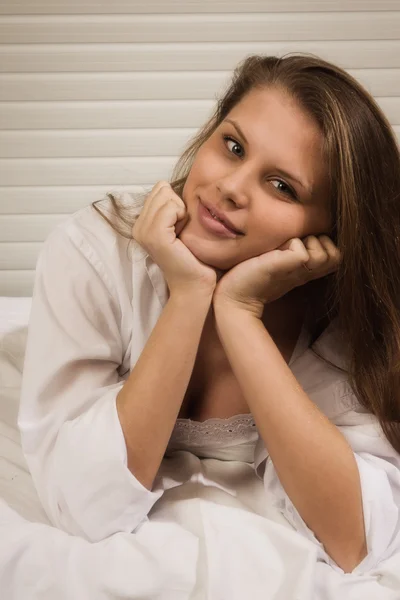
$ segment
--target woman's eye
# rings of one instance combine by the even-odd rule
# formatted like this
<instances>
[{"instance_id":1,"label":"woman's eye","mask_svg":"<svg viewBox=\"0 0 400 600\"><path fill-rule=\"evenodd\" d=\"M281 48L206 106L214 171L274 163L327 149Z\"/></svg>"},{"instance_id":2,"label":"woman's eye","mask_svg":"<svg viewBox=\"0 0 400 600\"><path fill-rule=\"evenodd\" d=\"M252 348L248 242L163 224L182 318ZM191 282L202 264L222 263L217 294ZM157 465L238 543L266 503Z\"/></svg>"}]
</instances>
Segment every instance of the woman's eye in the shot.
<instances>
[{"instance_id":1,"label":"woman's eye","mask_svg":"<svg viewBox=\"0 0 400 600\"><path fill-rule=\"evenodd\" d=\"M297 200L297 195L284 181L277 179L273 180L270 181L278 183L277 184L276 189L282 193L293 198Z\"/></svg>"},{"instance_id":2,"label":"woman's eye","mask_svg":"<svg viewBox=\"0 0 400 600\"><path fill-rule=\"evenodd\" d=\"M290 187L283 181L279 179L270 180L277 183L276 189L283 194L295 200L298 200L298 197L295 191ZM242 158L242 156L236 153L234 150L235 147L243 151L243 149L240 143L230 136L224 135L223 139L230 152L233 153L240 158ZM230 142L231 146L228 146Z\"/></svg>"},{"instance_id":3,"label":"woman's eye","mask_svg":"<svg viewBox=\"0 0 400 600\"><path fill-rule=\"evenodd\" d=\"M242 149L242 146L233 138L229 136L223 136L223 138L229 150L229 147L228 142L230 142L233 144L232 148L237 147L241 149ZM240 157L242 156L237 155L236 152L232 152L235 154ZM231 150L230 150L231 152L233 151Z\"/></svg>"}]
</instances>

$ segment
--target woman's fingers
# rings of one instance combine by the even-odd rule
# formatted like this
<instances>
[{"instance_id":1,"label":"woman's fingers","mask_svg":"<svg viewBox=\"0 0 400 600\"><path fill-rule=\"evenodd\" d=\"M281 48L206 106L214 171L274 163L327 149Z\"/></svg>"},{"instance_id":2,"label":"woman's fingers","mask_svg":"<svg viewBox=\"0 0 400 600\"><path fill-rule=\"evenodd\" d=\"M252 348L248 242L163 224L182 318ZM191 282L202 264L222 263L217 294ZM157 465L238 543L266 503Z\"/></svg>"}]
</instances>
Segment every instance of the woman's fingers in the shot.
<instances>
[{"instance_id":1,"label":"woman's fingers","mask_svg":"<svg viewBox=\"0 0 400 600\"><path fill-rule=\"evenodd\" d=\"M315 275L322 276L336 270L340 260L340 251L331 239L326 235L317 236L310 235L304 239L304 245L309 255L309 260L303 265L309 270L315 272Z\"/></svg>"}]
</instances>

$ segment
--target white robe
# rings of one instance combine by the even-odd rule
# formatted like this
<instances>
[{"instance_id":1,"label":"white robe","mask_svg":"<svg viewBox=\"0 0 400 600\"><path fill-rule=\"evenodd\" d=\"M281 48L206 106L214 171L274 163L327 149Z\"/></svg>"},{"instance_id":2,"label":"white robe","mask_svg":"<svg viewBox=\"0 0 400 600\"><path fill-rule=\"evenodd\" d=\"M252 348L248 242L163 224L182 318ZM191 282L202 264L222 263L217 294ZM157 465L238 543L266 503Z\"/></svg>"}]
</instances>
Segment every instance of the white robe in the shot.
<instances>
[{"instance_id":1,"label":"white robe","mask_svg":"<svg viewBox=\"0 0 400 600\"><path fill-rule=\"evenodd\" d=\"M143 536L148 519L163 520L163 497L178 498L183 483L198 482L190 498L195 499L201 483L215 494L208 513L217 515L218 503L226 503L227 493L240 502L245 510L268 518L270 527L279 529L283 537L297 531L298 548L315 549L315 555L311 562L318 561L324 574L319 585L329 581L325 568L343 575L343 571L329 556L302 519L281 485L261 437L254 445L254 461L241 463L236 452L230 463L224 455L225 472L220 470L221 457L211 449L208 459L201 459L188 449L164 458L152 491L145 488L127 468L126 448L116 409L116 397L137 360L168 299L168 291L161 269L145 252L115 233L92 207L88 206L69 217L48 236L38 259L26 351L18 423L23 451L39 497L51 523L59 529L92 542L99 542L122 532ZM367 574L384 560L400 550L400 457L385 438L375 418L359 405L343 373L320 360L307 346L307 339L303 337L290 362L290 368L309 397L340 430L353 449L360 473L368 554L353 574ZM337 364L344 364L335 328L332 323L314 344L317 351ZM229 514L227 506L225 513L218 514L218 523L222 524ZM230 469L237 474L229 483L225 476ZM278 546L279 535L270 534ZM227 525L227 540L233 536ZM127 192L121 199L130 202ZM167 521L173 513L165 513ZM102 208L110 205L105 199Z\"/></svg>"}]
</instances>

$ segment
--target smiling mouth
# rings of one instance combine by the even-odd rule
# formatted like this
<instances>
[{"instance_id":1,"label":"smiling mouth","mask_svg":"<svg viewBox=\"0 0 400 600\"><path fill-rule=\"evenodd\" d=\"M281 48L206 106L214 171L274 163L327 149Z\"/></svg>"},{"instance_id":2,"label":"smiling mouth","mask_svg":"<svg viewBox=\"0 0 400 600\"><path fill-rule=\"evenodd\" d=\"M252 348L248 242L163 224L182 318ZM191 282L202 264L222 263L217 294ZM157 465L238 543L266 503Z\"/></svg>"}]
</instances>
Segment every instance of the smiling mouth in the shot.
<instances>
[{"instance_id":1,"label":"smiling mouth","mask_svg":"<svg viewBox=\"0 0 400 600\"><path fill-rule=\"evenodd\" d=\"M206 207L208 211L215 221L219 222L230 231L236 234L238 234L242 233L232 228L225 222L216 215L209 209Z\"/></svg>"},{"instance_id":2,"label":"smiling mouth","mask_svg":"<svg viewBox=\"0 0 400 600\"><path fill-rule=\"evenodd\" d=\"M213 217L210 211L206 206L199 202L198 216L200 222L207 230L212 232L217 235L227 238L231 238L235 239L242 235L231 229L227 226L220 220Z\"/></svg>"}]
</instances>

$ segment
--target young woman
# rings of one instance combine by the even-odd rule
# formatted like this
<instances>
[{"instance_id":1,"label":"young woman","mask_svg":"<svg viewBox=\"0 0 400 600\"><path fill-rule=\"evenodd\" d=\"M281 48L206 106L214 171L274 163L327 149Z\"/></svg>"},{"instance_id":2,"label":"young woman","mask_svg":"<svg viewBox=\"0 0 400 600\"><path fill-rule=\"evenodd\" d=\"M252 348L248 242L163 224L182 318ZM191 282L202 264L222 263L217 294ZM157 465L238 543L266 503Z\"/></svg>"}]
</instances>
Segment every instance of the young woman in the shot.
<instances>
[{"instance_id":1,"label":"young woman","mask_svg":"<svg viewBox=\"0 0 400 600\"><path fill-rule=\"evenodd\" d=\"M54 525L95 542L119 531L135 531L170 484L159 474L163 459L179 448L199 456L250 462L266 488L265 502L271 502L297 531L319 544L324 561L348 573L361 563L369 569L400 547L400 401L399 397L400 283L400 156L391 127L369 94L343 70L317 58L298 55L283 58L251 56L238 65L230 85L213 114L183 154L170 182L160 180L144 198L135 199L127 192L79 210L50 234L38 259L25 363L19 423L23 448L37 491Z\"/></svg>"}]
</instances>

